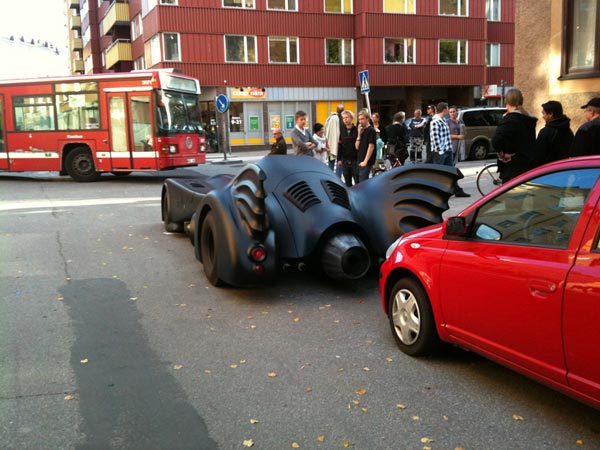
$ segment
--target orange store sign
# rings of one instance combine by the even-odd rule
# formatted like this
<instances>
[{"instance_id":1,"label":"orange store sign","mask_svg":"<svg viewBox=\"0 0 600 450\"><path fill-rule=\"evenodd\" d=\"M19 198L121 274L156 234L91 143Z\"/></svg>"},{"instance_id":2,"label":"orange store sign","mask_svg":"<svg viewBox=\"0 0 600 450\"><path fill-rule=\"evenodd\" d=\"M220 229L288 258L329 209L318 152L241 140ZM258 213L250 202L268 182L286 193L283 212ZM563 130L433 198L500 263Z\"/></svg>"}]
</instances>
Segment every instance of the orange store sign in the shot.
<instances>
[{"instance_id":1,"label":"orange store sign","mask_svg":"<svg viewBox=\"0 0 600 450\"><path fill-rule=\"evenodd\" d=\"M231 99L267 99L267 93L265 88L257 87L242 87L240 88L231 88L231 96L230 94Z\"/></svg>"}]
</instances>

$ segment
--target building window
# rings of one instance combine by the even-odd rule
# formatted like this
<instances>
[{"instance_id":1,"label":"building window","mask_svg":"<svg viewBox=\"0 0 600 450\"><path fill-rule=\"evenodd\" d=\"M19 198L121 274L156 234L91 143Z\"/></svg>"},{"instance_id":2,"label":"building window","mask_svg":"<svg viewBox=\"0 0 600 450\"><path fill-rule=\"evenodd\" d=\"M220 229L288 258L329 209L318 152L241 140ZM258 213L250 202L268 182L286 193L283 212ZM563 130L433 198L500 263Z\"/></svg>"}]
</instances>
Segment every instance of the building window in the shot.
<instances>
[{"instance_id":1,"label":"building window","mask_svg":"<svg viewBox=\"0 0 600 450\"><path fill-rule=\"evenodd\" d=\"M352 0L324 0L324 12L335 13L352 14Z\"/></svg>"},{"instance_id":2,"label":"building window","mask_svg":"<svg viewBox=\"0 0 600 450\"><path fill-rule=\"evenodd\" d=\"M174 5L174 6L178 5L178 0L160 0L160 4L163 5Z\"/></svg>"},{"instance_id":3,"label":"building window","mask_svg":"<svg viewBox=\"0 0 600 450\"><path fill-rule=\"evenodd\" d=\"M493 67L500 67L500 43L486 43L486 66Z\"/></svg>"},{"instance_id":4,"label":"building window","mask_svg":"<svg viewBox=\"0 0 600 450\"><path fill-rule=\"evenodd\" d=\"M415 0L384 0L383 9L385 13L394 13L411 14L415 14Z\"/></svg>"},{"instance_id":5,"label":"building window","mask_svg":"<svg viewBox=\"0 0 600 450\"><path fill-rule=\"evenodd\" d=\"M439 0L439 15L447 15L468 16L468 0Z\"/></svg>"},{"instance_id":6,"label":"building window","mask_svg":"<svg viewBox=\"0 0 600 450\"><path fill-rule=\"evenodd\" d=\"M353 64L353 41L350 39L326 39L325 58L327 64L344 64L349 65Z\"/></svg>"},{"instance_id":7,"label":"building window","mask_svg":"<svg viewBox=\"0 0 600 450\"><path fill-rule=\"evenodd\" d=\"M180 44L180 37L179 33L163 33L163 43L164 61L181 61Z\"/></svg>"},{"instance_id":8,"label":"building window","mask_svg":"<svg viewBox=\"0 0 600 450\"><path fill-rule=\"evenodd\" d=\"M87 46L91 39L91 28L92 27L88 26L82 35L82 43L83 47Z\"/></svg>"},{"instance_id":9,"label":"building window","mask_svg":"<svg viewBox=\"0 0 600 450\"><path fill-rule=\"evenodd\" d=\"M269 63L286 63L291 64L299 62L298 51L298 38L294 37L269 37Z\"/></svg>"},{"instance_id":10,"label":"building window","mask_svg":"<svg viewBox=\"0 0 600 450\"><path fill-rule=\"evenodd\" d=\"M149 11L150 11L155 7L157 6L157 1L159 0L142 0L142 15L143 17L147 15Z\"/></svg>"},{"instance_id":11,"label":"building window","mask_svg":"<svg viewBox=\"0 0 600 450\"><path fill-rule=\"evenodd\" d=\"M255 1L253 0L223 0L223 7L241 8L248 9L254 9L255 7Z\"/></svg>"},{"instance_id":12,"label":"building window","mask_svg":"<svg viewBox=\"0 0 600 450\"><path fill-rule=\"evenodd\" d=\"M134 18L131 23L131 30L132 40L134 40L143 35L143 25L142 18L141 14L137 14Z\"/></svg>"},{"instance_id":13,"label":"building window","mask_svg":"<svg viewBox=\"0 0 600 450\"><path fill-rule=\"evenodd\" d=\"M256 36L225 36L225 50L226 62L235 62L256 63L257 59Z\"/></svg>"},{"instance_id":14,"label":"building window","mask_svg":"<svg viewBox=\"0 0 600 450\"><path fill-rule=\"evenodd\" d=\"M486 16L488 21L501 21L501 0L486 0Z\"/></svg>"},{"instance_id":15,"label":"building window","mask_svg":"<svg viewBox=\"0 0 600 450\"><path fill-rule=\"evenodd\" d=\"M410 64L415 63L415 40L411 38L386 38L384 41L385 54L384 59L385 63L395 63Z\"/></svg>"},{"instance_id":16,"label":"building window","mask_svg":"<svg viewBox=\"0 0 600 450\"><path fill-rule=\"evenodd\" d=\"M296 0L267 0L267 9L272 10L280 10L297 11L297 7Z\"/></svg>"},{"instance_id":17,"label":"building window","mask_svg":"<svg viewBox=\"0 0 600 450\"><path fill-rule=\"evenodd\" d=\"M161 62L161 56L160 41L158 33L149 40L145 42L144 47L144 52L145 64L147 68L153 67L155 65Z\"/></svg>"},{"instance_id":18,"label":"building window","mask_svg":"<svg viewBox=\"0 0 600 450\"><path fill-rule=\"evenodd\" d=\"M467 40L439 40L439 64L467 64Z\"/></svg>"},{"instance_id":19,"label":"building window","mask_svg":"<svg viewBox=\"0 0 600 450\"><path fill-rule=\"evenodd\" d=\"M98 8L100 8L104 0L98 0L97 5L98 3Z\"/></svg>"},{"instance_id":20,"label":"building window","mask_svg":"<svg viewBox=\"0 0 600 450\"><path fill-rule=\"evenodd\" d=\"M562 57L563 75L572 75L581 77L592 76L600 76L600 43L598 39L600 35L600 0L568 0L566 4L565 25L566 32L563 38L563 52Z\"/></svg>"},{"instance_id":21,"label":"building window","mask_svg":"<svg viewBox=\"0 0 600 450\"><path fill-rule=\"evenodd\" d=\"M134 61L134 70L145 70L146 68L145 58L142 56L143 57L136 58Z\"/></svg>"},{"instance_id":22,"label":"building window","mask_svg":"<svg viewBox=\"0 0 600 450\"><path fill-rule=\"evenodd\" d=\"M93 72L93 59L91 55L89 55L84 61L84 73L88 74Z\"/></svg>"}]
</instances>

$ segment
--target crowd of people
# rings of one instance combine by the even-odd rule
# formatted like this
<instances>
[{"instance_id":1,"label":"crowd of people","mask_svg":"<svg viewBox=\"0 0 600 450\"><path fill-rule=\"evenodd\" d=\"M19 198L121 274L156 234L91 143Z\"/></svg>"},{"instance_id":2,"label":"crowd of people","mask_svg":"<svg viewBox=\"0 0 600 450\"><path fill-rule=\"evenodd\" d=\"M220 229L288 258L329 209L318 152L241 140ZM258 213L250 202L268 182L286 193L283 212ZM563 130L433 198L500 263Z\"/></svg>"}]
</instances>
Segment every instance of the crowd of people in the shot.
<instances>
[{"instance_id":1,"label":"crowd of people","mask_svg":"<svg viewBox=\"0 0 600 450\"><path fill-rule=\"evenodd\" d=\"M441 101L436 105L428 105L425 116L418 108L407 125L404 111L394 114L391 124L384 128L380 124L380 114L375 112L371 115L367 109L362 109L357 115L340 104L324 123L314 123L311 133L307 127L307 113L299 110L295 115L295 126L290 134L293 154L314 157L328 165L349 187L368 179L376 161L386 156L396 159L403 165L407 160L414 162L426 162L451 166L466 158L465 140L465 125L458 118L458 108ZM560 102L551 100L541 105L541 114L545 125L536 136L536 119L523 108L523 96L519 88L508 89L505 97L506 111L492 138L492 144L498 155L500 178L504 182L538 165L569 157L600 154L600 97L593 98L583 106L586 121L574 134L570 127L570 120L564 113ZM287 154L287 145L281 129L273 129L273 142L270 154ZM459 197L471 196L456 183L454 194Z\"/></svg>"}]
</instances>

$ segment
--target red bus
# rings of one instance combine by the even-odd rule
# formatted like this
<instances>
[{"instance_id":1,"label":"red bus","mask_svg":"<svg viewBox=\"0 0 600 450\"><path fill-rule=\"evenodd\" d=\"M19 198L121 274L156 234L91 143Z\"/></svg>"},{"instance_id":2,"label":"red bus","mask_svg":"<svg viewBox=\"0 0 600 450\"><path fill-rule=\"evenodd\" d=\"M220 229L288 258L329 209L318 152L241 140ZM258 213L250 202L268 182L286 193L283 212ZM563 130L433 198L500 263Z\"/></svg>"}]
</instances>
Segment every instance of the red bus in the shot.
<instances>
[{"instance_id":1,"label":"red bus","mask_svg":"<svg viewBox=\"0 0 600 450\"><path fill-rule=\"evenodd\" d=\"M96 181L101 173L110 172L116 175L126 175L134 171L156 171L205 163L205 136L202 129L199 105L200 84L198 80L167 70L150 71L21 80L0 81L0 171L18 172L29 171L58 171L78 181Z\"/></svg>"}]
</instances>

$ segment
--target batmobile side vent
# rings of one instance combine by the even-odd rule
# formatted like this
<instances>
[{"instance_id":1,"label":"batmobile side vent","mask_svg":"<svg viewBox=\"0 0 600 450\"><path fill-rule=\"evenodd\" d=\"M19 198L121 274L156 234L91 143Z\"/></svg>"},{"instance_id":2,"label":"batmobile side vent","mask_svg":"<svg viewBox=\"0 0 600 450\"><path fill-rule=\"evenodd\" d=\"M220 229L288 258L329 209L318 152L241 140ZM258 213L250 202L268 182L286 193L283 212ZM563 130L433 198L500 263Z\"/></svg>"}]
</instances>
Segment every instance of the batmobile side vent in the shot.
<instances>
[{"instance_id":1,"label":"batmobile side vent","mask_svg":"<svg viewBox=\"0 0 600 450\"><path fill-rule=\"evenodd\" d=\"M330 180L322 180L321 182L331 202L347 209L350 210L351 208L348 195L346 188L337 183Z\"/></svg>"},{"instance_id":2,"label":"batmobile side vent","mask_svg":"<svg viewBox=\"0 0 600 450\"><path fill-rule=\"evenodd\" d=\"M289 188L284 195L287 199L299 209L304 212L311 207L321 203L319 199L306 181L300 181Z\"/></svg>"},{"instance_id":3,"label":"batmobile side vent","mask_svg":"<svg viewBox=\"0 0 600 450\"><path fill-rule=\"evenodd\" d=\"M260 241L269 230L269 224L265 204L265 200L266 194L264 190L263 181L264 175L257 169L251 168L255 170L246 170L239 174L232 183L231 190L235 207L237 210L241 223L251 237Z\"/></svg>"}]
</instances>

